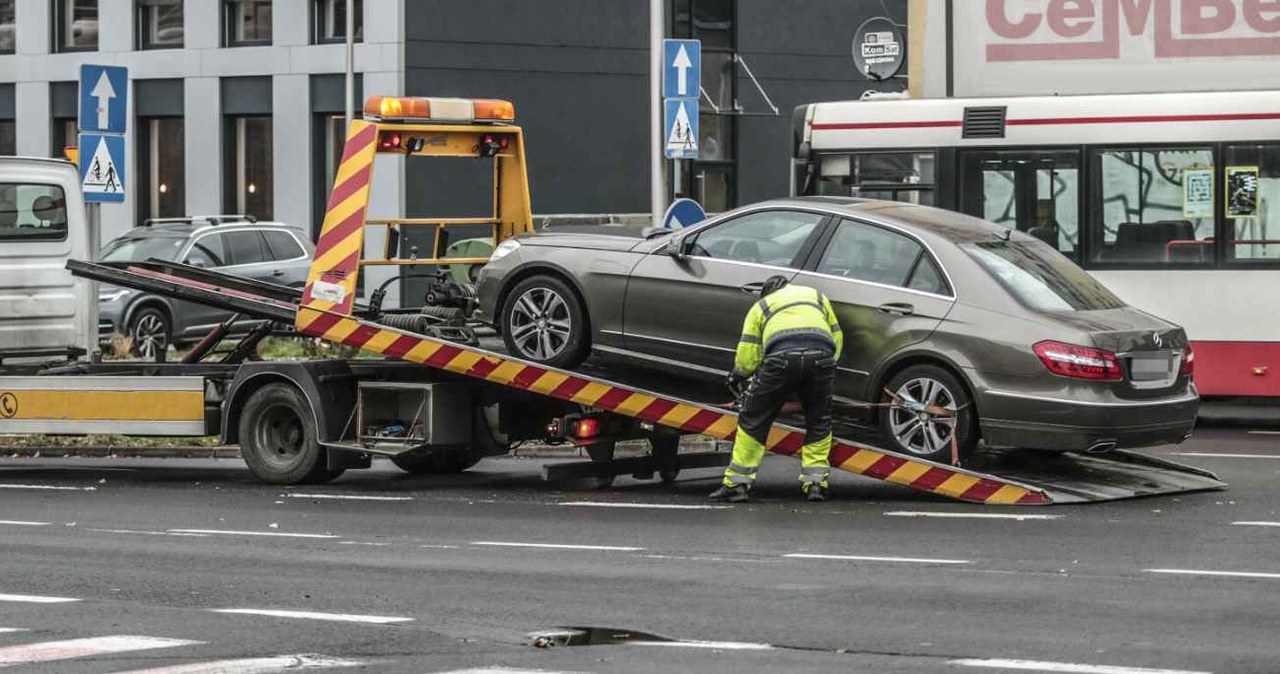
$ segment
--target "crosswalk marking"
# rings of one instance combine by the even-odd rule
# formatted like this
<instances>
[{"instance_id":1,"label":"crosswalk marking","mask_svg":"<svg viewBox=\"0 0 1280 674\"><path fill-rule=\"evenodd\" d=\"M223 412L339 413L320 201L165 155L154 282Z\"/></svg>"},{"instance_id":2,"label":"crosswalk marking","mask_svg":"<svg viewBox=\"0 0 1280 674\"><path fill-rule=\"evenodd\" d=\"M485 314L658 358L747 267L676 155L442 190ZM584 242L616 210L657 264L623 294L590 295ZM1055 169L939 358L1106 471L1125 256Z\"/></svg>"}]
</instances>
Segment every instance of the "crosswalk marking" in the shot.
<instances>
[{"instance_id":1,"label":"crosswalk marking","mask_svg":"<svg viewBox=\"0 0 1280 674\"><path fill-rule=\"evenodd\" d=\"M359 661L341 659L315 654L298 654L269 657L229 660L188 664L122 672L117 674L272 674L297 670L352 667L366 664Z\"/></svg>"},{"instance_id":2,"label":"crosswalk marking","mask_svg":"<svg viewBox=\"0 0 1280 674\"><path fill-rule=\"evenodd\" d=\"M0 602L35 603L62 603L77 602L81 600L72 598L41 596L10 594L0 594Z\"/></svg>"},{"instance_id":3,"label":"crosswalk marking","mask_svg":"<svg viewBox=\"0 0 1280 674\"><path fill-rule=\"evenodd\" d=\"M0 647L0 668L14 665L56 661L100 655L203 644L199 641L140 636L116 635L112 636L77 639L29 644L5 647Z\"/></svg>"}]
</instances>

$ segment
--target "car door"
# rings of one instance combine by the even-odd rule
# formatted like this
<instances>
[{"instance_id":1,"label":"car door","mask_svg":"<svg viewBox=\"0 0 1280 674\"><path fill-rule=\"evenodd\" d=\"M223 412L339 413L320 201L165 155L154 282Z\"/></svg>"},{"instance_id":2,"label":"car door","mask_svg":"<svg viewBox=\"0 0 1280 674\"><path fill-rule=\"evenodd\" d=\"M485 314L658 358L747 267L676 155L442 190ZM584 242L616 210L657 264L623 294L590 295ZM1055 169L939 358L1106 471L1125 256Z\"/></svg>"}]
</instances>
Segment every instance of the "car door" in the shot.
<instances>
[{"instance_id":1,"label":"car door","mask_svg":"<svg viewBox=\"0 0 1280 674\"><path fill-rule=\"evenodd\" d=\"M250 279L278 283L283 272L272 258L271 252L261 231L246 229L230 230L223 233L229 263L223 272Z\"/></svg>"},{"instance_id":2,"label":"car door","mask_svg":"<svg viewBox=\"0 0 1280 674\"><path fill-rule=\"evenodd\" d=\"M918 240L900 231L849 219L840 219L811 262L794 281L815 287L829 297L844 333L844 346L837 379L837 396L860 400L872 400L877 396L872 378L887 358L910 345L924 340L946 316L955 301L944 273L926 247Z\"/></svg>"},{"instance_id":3,"label":"car door","mask_svg":"<svg viewBox=\"0 0 1280 674\"><path fill-rule=\"evenodd\" d=\"M272 263L269 280L274 283L294 287L304 287L309 270L310 257L297 239L289 232L278 230L266 230L261 232L266 242Z\"/></svg>"},{"instance_id":4,"label":"car door","mask_svg":"<svg viewBox=\"0 0 1280 674\"><path fill-rule=\"evenodd\" d=\"M751 291L772 275L794 276L829 215L819 212L788 209L768 209L745 213L714 223L682 237L687 254L675 255L663 248L648 255L632 270L627 286L624 305L624 345L631 352L724 371L730 370L744 317L758 296Z\"/></svg>"}]
</instances>

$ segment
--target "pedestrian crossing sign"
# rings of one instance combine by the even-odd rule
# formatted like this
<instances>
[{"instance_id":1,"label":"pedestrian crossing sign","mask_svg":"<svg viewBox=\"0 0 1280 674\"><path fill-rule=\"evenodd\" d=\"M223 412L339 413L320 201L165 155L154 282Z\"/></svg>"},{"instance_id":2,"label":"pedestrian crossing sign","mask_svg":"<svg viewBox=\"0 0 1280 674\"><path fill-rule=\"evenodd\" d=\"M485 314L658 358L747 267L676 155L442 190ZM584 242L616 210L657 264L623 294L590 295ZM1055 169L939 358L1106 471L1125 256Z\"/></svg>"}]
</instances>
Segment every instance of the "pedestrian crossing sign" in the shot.
<instances>
[{"instance_id":1,"label":"pedestrian crossing sign","mask_svg":"<svg viewBox=\"0 0 1280 674\"><path fill-rule=\"evenodd\" d=\"M121 203L125 201L125 168L124 153L125 145L123 136L83 133L79 137L79 165L85 202L112 203Z\"/></svg>"},{"instance_id":2,"label":"pedestrian crossing sign","mask_svg":"<svg viewBox=\"0 0 1280 674\"><path fill-rule=\"evenodd\" d=\"M698 116L697 99L666 99L665 103L664 146L665 157L673 159L689 159L698 157Z\"/></svg>"}]
</instances>

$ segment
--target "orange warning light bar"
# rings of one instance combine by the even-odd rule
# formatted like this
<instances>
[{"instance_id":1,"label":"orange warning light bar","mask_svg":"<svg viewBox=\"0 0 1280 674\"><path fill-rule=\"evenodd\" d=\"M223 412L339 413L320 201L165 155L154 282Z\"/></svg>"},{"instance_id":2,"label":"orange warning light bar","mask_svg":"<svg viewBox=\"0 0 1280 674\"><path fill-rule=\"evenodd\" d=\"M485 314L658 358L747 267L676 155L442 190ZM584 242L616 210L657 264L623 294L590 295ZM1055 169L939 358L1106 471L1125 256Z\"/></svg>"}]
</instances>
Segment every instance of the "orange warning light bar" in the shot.
<instances>
[{"instance_id":1,"label":"orange warning light bar","mask_svg":"<svg viewBox=\"0 0 1280 674\"><path fill-rule=\"evenodd\" d=\"M461 122L513 122L515 118L514 105L509 101L494 99L470 99L423 97L391 97L373 96L367 99L363 109L365 118L378 121L402 121L411 120Z\"/></svg>"}]
</instances>

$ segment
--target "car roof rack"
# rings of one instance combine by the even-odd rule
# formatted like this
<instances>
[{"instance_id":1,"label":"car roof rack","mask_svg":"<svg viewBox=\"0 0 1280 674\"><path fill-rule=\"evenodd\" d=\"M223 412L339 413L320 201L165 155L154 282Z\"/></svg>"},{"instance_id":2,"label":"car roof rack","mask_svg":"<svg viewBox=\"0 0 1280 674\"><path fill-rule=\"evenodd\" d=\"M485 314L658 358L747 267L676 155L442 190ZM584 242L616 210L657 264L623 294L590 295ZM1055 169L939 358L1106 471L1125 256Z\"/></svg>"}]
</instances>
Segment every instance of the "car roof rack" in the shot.
<instances>
[{"instance_id":1,"label":"car roof rack","mask_svg":"<svg viewBox=\"0 0 1280 674\"><path fill-rule=\"evenodd\" d=\"M144 220L142 227L151 227L157 224L194 224L200 222L215 226L228 223L236 222L257 223L257 217L246 214L217 214L215 215L198 215L183 217L157 218L151 218Z\"/></svg>"}]
</instances>

